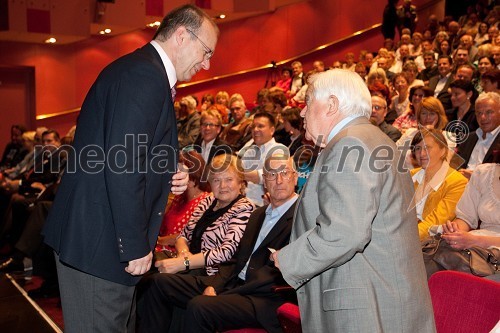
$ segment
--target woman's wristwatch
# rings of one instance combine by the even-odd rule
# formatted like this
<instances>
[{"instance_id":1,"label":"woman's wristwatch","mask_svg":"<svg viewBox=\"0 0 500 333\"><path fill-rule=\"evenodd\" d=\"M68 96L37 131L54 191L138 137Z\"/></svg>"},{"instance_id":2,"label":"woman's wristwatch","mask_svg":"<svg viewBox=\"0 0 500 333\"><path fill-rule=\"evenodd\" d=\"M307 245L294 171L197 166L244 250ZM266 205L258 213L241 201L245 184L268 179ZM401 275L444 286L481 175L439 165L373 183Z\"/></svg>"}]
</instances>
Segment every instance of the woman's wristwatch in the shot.
<instances>
[{"instance_id":1,"label":"woman's wristwatch","mask_svg":"<svg viewBox=\"0 0 500 333\"><path fill-rule=\"evenodd\" d=\"M184 259L185 270L188 271L190 268L190 261L188 256L185 256Z\"/></svg>"}]
</instances>

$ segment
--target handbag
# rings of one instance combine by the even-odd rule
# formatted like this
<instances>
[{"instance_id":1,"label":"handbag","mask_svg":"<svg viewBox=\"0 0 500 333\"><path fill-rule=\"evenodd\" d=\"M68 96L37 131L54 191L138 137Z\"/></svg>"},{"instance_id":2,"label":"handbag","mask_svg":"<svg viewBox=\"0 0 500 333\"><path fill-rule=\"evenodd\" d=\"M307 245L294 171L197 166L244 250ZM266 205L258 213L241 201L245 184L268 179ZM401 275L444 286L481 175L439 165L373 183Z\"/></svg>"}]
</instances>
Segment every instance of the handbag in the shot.
<instances>
[{"instance_id":1,"label":"handbag","mask_svg":"<svg viewBox=\"0 0 500 333\"><path fill-rule=\"evenodd\" d=\"M495 274L500 274L500 250L495 248L489 249L475 246L462 250L452 248L445 240L441 239L440 234L434 237L427 239L422 242L422 248L423 256L428 278L434 273L441 270L449 270L460 271L482 277Z\"/></svg>"}]
</instances>

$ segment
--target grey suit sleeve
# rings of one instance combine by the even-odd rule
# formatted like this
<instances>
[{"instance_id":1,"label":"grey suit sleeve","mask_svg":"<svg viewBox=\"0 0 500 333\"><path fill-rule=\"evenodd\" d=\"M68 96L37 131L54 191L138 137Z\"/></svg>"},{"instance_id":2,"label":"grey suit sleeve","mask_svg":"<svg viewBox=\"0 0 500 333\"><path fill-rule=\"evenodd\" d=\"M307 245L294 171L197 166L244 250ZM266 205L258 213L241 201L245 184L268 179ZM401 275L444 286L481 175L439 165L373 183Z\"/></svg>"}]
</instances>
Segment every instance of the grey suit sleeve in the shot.
<instances>
[{"instance_id":1,"label":"grey suit sleeve","mask_svg":"<svg viewBox=\"0 0 500 333\"><path fill-rule=\"evenodd\" d=\"M371 239L372 229L372 222L378 210L382 175L369 171L369 154L360 140L352 138L345 138L335 145L334 149L325 156L323 167L328 166L328 172L323 172L318 181L317 194L310 197L303 197L301 205L307 205L307 201L318 200L320 214L315 217L315 221L304 221L311 228L294 241L280 251L278 258L283 276L292 287L297 288L315 276L330 268L339 266L347 262L358 252L362 252ZM359 157L357 151L353 150L345 157L347 148L357 147L364 153L364 158Z\"/></svg>"}]
</instances>

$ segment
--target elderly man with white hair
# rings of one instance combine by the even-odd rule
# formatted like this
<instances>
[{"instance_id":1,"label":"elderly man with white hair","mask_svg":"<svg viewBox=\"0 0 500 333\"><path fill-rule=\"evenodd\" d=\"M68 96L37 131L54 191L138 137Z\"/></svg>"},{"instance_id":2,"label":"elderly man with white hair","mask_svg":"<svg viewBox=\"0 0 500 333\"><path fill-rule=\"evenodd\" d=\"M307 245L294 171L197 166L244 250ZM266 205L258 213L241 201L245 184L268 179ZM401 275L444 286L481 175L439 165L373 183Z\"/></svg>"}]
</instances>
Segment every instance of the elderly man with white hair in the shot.
<instances>
[{"instance_id":1,"label":"elderly man with white hair","mask_svg":"<svg viewBox=\"0 0 500 333\"><path fill-rule=\"evenodd\" d=\"M324 147L303 190L295 213L290 244L272 255L284 278L297 292L303 332L435 332L434 318L418 236L415 210L412 204L413 190L410 174L397 168L402 157L392 140L370 123L372 103L370 94L362 79L355 73L343 70L334 70L312 76L307 94L307 105L303 112L307 138Z\"/></svg>"}]
</instances>

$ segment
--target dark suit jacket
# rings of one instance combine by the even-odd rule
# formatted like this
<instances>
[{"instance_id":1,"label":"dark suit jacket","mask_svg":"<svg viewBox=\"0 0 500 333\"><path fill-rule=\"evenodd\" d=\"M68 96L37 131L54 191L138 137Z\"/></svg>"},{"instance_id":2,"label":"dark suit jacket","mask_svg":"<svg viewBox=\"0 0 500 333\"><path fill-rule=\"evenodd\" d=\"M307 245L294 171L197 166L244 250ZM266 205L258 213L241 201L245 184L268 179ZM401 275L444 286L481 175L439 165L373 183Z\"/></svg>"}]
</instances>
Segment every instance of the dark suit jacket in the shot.
<instances>
[{"instance_id":1,"label":"dark suit jacket","mask_svg":"<svg viewBox=\"0 0 500 333\"><path fill-rule=\"evenodd\" d=\"M210 152L208 158L207 165L213 158L214 157L223 154L232 154L232 150L230 146L224 141L217 137L211 147ZM202 139L200 134L196 140L193 146L193 147L198 153L202 154Z\"/></svg>"},{"instance_id":2,"label":"dark suit jacket","mask_svg":"<svg viewBox=\"0 0 500 333\"><path fill-rule=\"evenodd\" d=\"M102 71L86 97L79 116L74 143L74 150L69 156L66 170L44 229L45 242L57 252L61 261L81 271L107 280L126 285L135 285L141 277L133 277L124 270L129 261L146 256L154 247L157 238L170 188L169 182L177 167L177 139L176 122L169 82L160 56L150 43L143 47L113 62Z\"/></svg>"},{"instance_id":3,"label":"dark suit jacket","mask_svg":"<svg viewBox=\"0 0 500 333\"><path fill-rule=\"evenodd\" d=\"M471 132L466 141L458 146L458 155L464 159L463 163L457 168L467 168L471 155L478 140L478 136L475 132ZM500 139L500 135L497 135L492 144L488 150L482 162L483 163L499 163ZM496 160L494 155L495 150L497 155Z\"/></svg>"},{"instance_id":4,"label":"dark suit jacket","mask_svg":"<svg viewBox=\"0 0 500 333\"><path fill-rule=\"evenodd\" d=\"M276 323L276 309L285 302L284 296L272 291L273 286L286 285L279 271L270 260L270 252L268 248L280 249L288 244L292 226L295 207L295 202L276 224L252 255L252 251L265 218L265 213L267 206L261 207L254 211L250 217L245 233L241 240L239 249L232 260L221 265L218 273L213 278L210 285L214 287L218 294L236 294L245 295L250 298L255 306L258 320L264 328L271 332L277 330L272 323ZM246 274L246 279L244 285L238 286L238 275L250 257L250 262Z\"/></svg>"},{"instance_id":5,"label":"dark suit jacket","mask_svg":"<svg viewBox=\"0 0 500 333\"><path fill-rule=\"evenodd\" d=\"M443 88L440 92L437 97L441 102L442 103L445 110L450 108L452 107L451 100L451 96L449 92L448 94L448 90L449 86L453 80L453 76L454 75L450 74ZM433 91L435 90L440 77L441 76L437 75L429 79L429 88Z\"/></svg>"}]
</instances>

